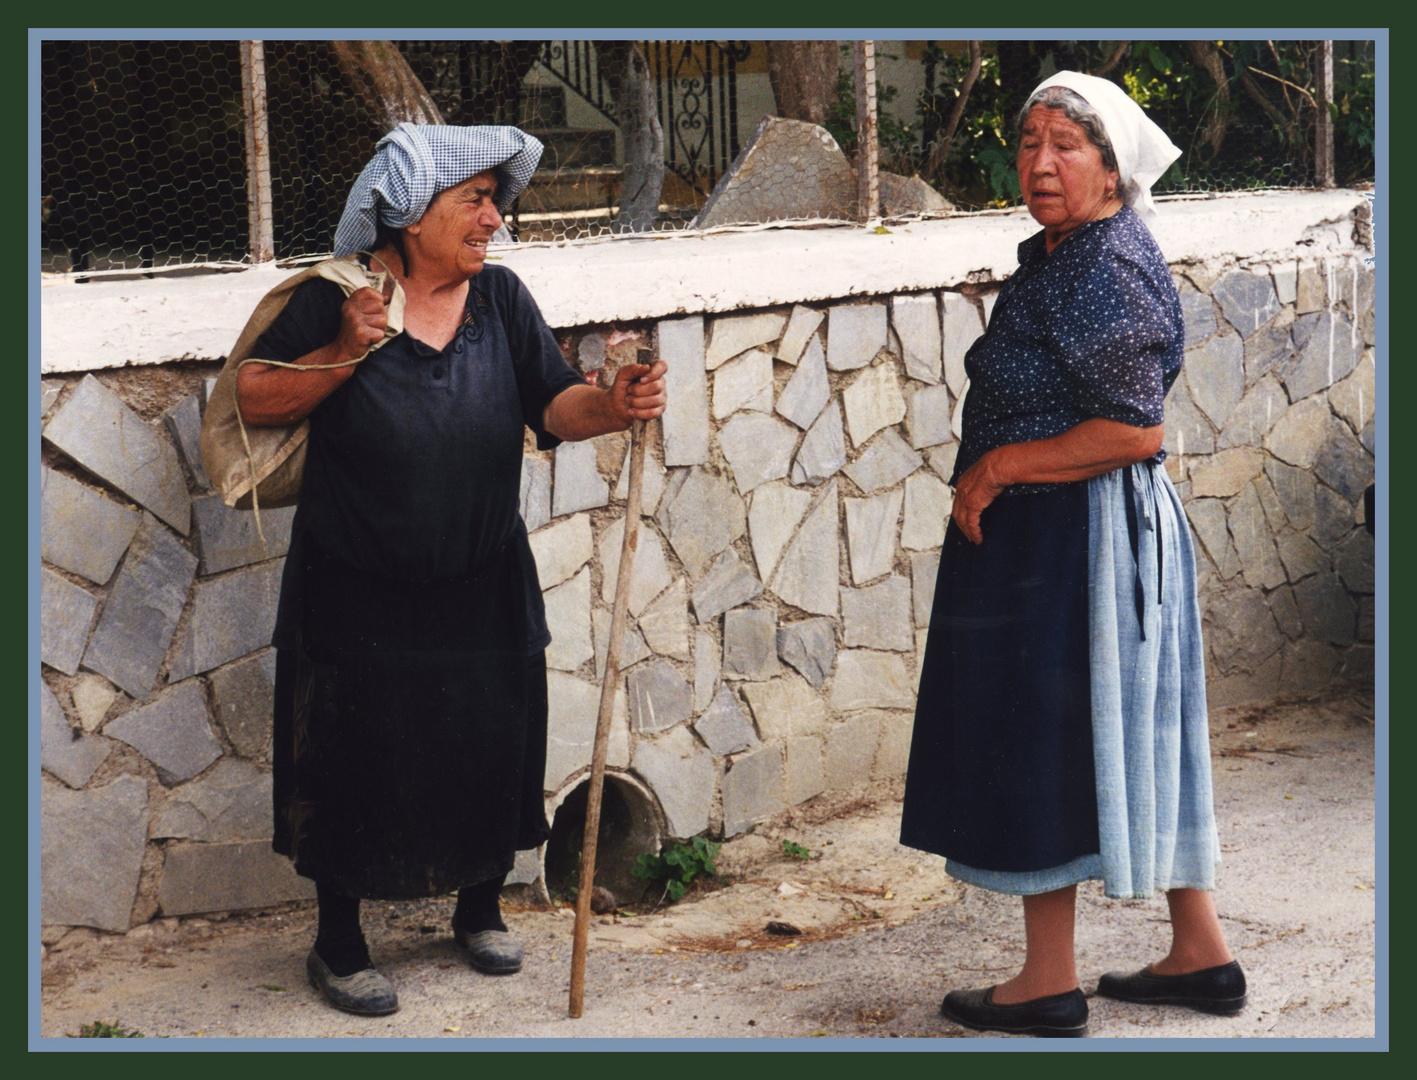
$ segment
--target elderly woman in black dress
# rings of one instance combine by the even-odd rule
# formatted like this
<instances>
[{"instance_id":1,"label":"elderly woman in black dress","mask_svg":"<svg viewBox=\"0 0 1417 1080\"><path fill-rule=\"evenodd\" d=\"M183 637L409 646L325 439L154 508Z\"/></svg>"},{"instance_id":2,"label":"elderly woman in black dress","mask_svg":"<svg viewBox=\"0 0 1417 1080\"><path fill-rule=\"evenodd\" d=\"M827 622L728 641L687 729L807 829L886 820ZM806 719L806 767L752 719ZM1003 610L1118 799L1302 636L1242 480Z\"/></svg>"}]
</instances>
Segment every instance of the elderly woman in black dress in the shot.
<instances>
[{"instance_id":1,"label":"elderly woman in black dress","mask_svg":"<svg viewBox=\"0 0 1417 1080\"><path fill-rule=\"evenodd\" d=\"M498 896L516 851L536 847L549 833L543 807L547 698L544 648L550 642L534 563L518 507L524 430L530 427L540 448L627 428L665 408L664 364L622 366L610 391L594 388L568 366L527 289L508 268L486 262L488 243L536 165L541 143L514 128L401 125L382 140L351 193L336 236L335 255L354 255L392 276L402 295L402 332L385 342L390 309L382 292L362 287L347 297L337 284L318 278L301 285L250 355L307 367L342 364L384 343L356 365L309 371L249 362L238 374L239 403L247 425L281 425L310 417L308 451L276 624L275 847L317 884L320 928L306 964L310 980L332 1005L375 1016L398 1008L394 987L372 965L359 922L360 898L405 899L458 892L452 930L476 969L496 975L517 971L523 954L500 918Z\"/></svg>"},{"instance_id":2,"label":"elderly woman in black dress","mask_svg":"<svg viewBox=\"0 0 1417 1080\"><path fill-rule=\"evenodd\" d=\"M1185 515L1162 466L1162 401L1182 365L1183 317L1167 264L1143 220L1155 213L1148 189L1180 152L1119 87L1102 79L1063 71L1041 84L1021 111L1017 165L1023 201L1043 230L1019 246L1019 267L1000 292L987 330L966 355L967 384L952 516L942 554L917 707L901 832L902 843L946 856L946 872L972 885L1022 897L1027 951L1021 972L995 987L949 992L940 1009L947 1018L974 1029L1070 1037L1086 1033L1088 1008L1075 971L1073 943L1077 883L1100 878L1109 897L1142 897L1165 890L1174 934L1169 954L1136 972L1103 975L1097 993L1131 1002L1179 1004L1228 1015L1245 1004L1245 978L1227 949L1211 898L1219 850L1212 805L1203 661L1193 555Z\"/></svg>"}]
</instances>

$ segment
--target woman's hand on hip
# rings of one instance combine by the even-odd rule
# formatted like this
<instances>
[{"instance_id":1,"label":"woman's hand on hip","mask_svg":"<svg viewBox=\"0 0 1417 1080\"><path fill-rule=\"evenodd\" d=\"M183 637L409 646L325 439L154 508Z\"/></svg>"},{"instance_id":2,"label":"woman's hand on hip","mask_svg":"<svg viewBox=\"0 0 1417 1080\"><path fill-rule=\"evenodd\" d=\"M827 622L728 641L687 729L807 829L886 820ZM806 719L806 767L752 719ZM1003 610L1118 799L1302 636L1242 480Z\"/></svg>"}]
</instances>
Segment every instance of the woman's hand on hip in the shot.
<instances>
[{"instance_id":1,"label":"woman's hand on hip","mask_svg":"<svg viewBox=\"0 0 1417 1080\"><path fill-rule=\"evenodd\" d=\"M383 339L388 323L387 305L380 293L371 288L365 287L357 290L346 299L341 310L341 327L336 343L340 353L350 360L365 355L370 347Z\"/></svg>"},{"instance_id":2,"label":"woman's hand on hip","mask_svg":"<svg viewBox=\"0 0 1417 1080\"><path fill-rule=\"evenodd\" d=\"M961 476L956 485L951 515L957 526L971 543L980 544L983 538L980 523L982 513L1011 482L1003 476L1002 457L998 449L985 454Z\"/></svg>"},{"instance_id":3,"label":"woman's hand on hip","mask_svg":"<svg viewBox=\"0 0 1417 1080\"><path fill-rule=\"evenodd\" d=\"M627 364L620 367L610 390L612 406L616 413L624 417L627 428L631 420L651 420L663 415L667 402L667 394L664 376L668 366L661 360L655 360L653 365Z\"/></svg>"},{"instance_id":4,"label":"woman's hand on hip","mask_svg":"<svg viewBox=\"0 0 1417 1080\"><path fill-rule=\"evenodd\" d=\"M1152 458L1161 448L1164 437L1163 425L1139 427L1101 417L1093 417L1056 436L1022 443L1007 444L986 453L962 475L956 487L952 516L960 529L973 544L983 542L979 526L980 516L1005 487L1015 484L1052 484L1082 481Z\"/></svg>"}]
</instances>

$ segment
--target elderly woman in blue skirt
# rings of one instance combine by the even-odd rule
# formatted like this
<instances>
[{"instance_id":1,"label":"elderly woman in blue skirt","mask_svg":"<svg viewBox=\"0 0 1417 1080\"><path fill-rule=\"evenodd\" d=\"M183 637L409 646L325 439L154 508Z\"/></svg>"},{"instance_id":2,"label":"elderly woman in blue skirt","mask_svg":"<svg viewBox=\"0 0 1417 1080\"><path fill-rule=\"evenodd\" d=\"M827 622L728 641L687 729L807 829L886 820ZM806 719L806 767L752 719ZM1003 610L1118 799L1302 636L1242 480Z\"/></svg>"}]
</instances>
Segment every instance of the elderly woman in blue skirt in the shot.
<instances>
[{"instance_id":1,"label":"elderly woman in blue skirt","mask_svg":"<svg viewBox=\"0 0 1417 1080\"><path fill-rule=\"evenodd\" d=\"M1100 878L1109 897L1130 898L1166 891L1173 932L1170 953L1138 971L1103 975L1097 993L1140 1004L1177 1004L1229 1015L1245 1005L1245 977L1227 949L1211 897L1219 852L1212 802L1202 644L1192 549L1184 511L1162 465L1163 399L1182 365L1184 320L1167 264L1144 222L1154 214L1149 188L1180 152L1118 86L1100 78L1062 71L1039 86L1020 113L1018 170L1023 200L1042 230L1019 246L1019 267L1002 289L985 335L971 348L952 516L943 549L918 700L901 831L902 843L945 856L948 873L979 888L1023 897L1027 957L1019 974L995 987L949 992L940 1011L971 1029L1072 1037L1086 1033L1088 1009L1073 962L1076 884Z\"/></svg>"}]
</instances>

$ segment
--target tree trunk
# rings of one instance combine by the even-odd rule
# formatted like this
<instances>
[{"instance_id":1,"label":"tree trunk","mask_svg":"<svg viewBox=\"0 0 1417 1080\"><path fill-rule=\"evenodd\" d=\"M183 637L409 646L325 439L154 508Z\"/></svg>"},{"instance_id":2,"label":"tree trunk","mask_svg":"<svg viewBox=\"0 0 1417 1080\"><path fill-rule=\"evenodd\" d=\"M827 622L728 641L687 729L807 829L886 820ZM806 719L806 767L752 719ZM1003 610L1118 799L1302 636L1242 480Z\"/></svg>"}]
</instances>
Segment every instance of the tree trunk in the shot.
<instances>
[{"instance_id":1,"label":"tree trunk","mask_svg":"<svg viewBox=\"0 0 1417 1080\"><path fill-rule=\"evenodd\" d=\"M982 68L982 46L980 41L972 39L969 43L971 61L970 66L960 86L956 100L952 107L940 140L930 154L923 172L926 177L933 178L941 173L953 139L959 127L969 96Z\"/></svg>"},{"instance_id":2,"label":"tree trunk","mask_svg":"<svg viewBox=\"0 0 1417 1080\"><path fill-rule=\"evenodd\" d=\"M619 212L612 226L613 233L650 232L658 215L664 180L664 137L657 110L655 87L643 54L635 42L597 42L597 58L615 101L618 123L623 137L625 164L621 187Z\"/></svg>"},{"instance_id":3,"label":"tree trunk","mask_svg":"<svg viewBox=\"0 0 1417 1080\"><path fill-rule=\"evenodd\" d=\"M1196 133L1197 138L1209 148L1209 157L1213 158L1219 151L1224 140L1232 113L1229 81L1220 53L1213 41L1195 40L1186 43L1194 63L1205 71L1215 89L1215 96L1207 111L1207 115Z\"/></svg>"},{"instance_id":4,"label":"tree trunk","mask_svg":"<svg viewBox=\"0 0 1417 1080\"><path fill-rule=\"evenodd\" d=\"M1125 56L1131 45L1130 41L1124 40L1117 42L1113 51L1104 63L1091 73L1098 77L1108 77Z\"/></svg>"},{"instance_id":5,"label":"tree trunk","mask_svg":"<svg viewBox=\"0 0 1417 1080\"><path fill-rule=\"evenodd\" d=\"M332 41L331 46L340 70L349 81L360 98L373 114L381 134L387 133L399 123L440 124L444 122L439 110L397 47L390 41Z\"/></svg>"},{"instance_id":6,"label":"tree trunk","mask_svg":"<svg viewBox=\"0 0 1417 1080\"><path fill-rule=\"evenodd\" d=\"M820 125L826 120L836 89L839 64L839 47L835 41L771 41L767 41L768 71L778 116Z\"/></svg>"},{"instance_id":7,"label":"tree trunk","mask_svg":"<svg viewBox=\"0 0 1417 1080\"><path fill-rule=\"evenodd\" d=\"M523 81L541 53L544 42L537 39L489 43L488 68L483 82L475 84L473 79L471 43L464 43L460 49L459 63L463 92L463 99L454 122L464 125L501 124L520 126L519 106Z\"/></svg>"},{"instance_id":8,"label":"tree trunk","mask_svg":"<svg viewBox=\"0 0 1417 1080\"><path fill-rule=\"evenodd\" d=\"M1316 163L1316 179L1319 187L1332 189L1336 186L1334 156L1334 133L1329 104L1334 99L1333 72L1333 44L1330 39L1318 42L1314 56L1314 67L1317 98L1315 139Z\"/></svg>"}]
</instances>

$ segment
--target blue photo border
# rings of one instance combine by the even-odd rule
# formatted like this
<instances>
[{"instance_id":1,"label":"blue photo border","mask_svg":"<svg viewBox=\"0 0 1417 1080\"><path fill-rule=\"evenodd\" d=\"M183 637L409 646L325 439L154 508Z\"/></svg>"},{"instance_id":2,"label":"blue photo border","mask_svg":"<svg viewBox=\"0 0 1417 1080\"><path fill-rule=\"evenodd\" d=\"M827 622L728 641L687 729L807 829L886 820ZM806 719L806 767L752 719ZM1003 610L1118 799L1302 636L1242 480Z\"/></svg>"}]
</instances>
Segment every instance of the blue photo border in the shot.
<instances>
[{"instance_id":1,"label":"blue photo border","mask_svg":"<svg viewBox=\"0 0 1417 1080\"><path fill-rule=\"evenodd\" d=\"M751 30L754 39L817 37L856 40L1046 39L1085 36L1106 39L1178 40L1191 37L1374 40L1376 56L1376 160L1373 208L1376 332L1381 345L1376 373L1376 623L1376 1035L1369 1039L1313 1038L1242 1039L1154 1038L1066 1042L1008 1039L818 1039L558 1038L453 1040L412 1037L307 1039L289 1038L174 1038L103 1042L40 1036L40 828L39 659L40 503L40 417L33 405L40 395L40 140L39 61L41 40L162 38L167 40L372 38L429 39L475 35L511 38L546 35L547 29L505 28L456 31L422 28L324 28L173 29L167 28L29 29L27 40L27 369L25 407L29 434L27 464L26 688L27 748L26 1030L28 1050L46 1052L308 1051L357 1048L363 1051L666 1052L705 1051L880 1053L1000 1050L1009 1052L1272 1051L1328 1052L1389 1050L1390 808L1389 763L1390 712L1389 415L1390 387L1389 214L1386 202L1389 161L1390 30L1341 28L1204 29L1064 28L867 28ZM614 30L562 27L553 32L568 39L713 39L748 33L740 28L629 28Z\"/></svg>"}]
</instances>

